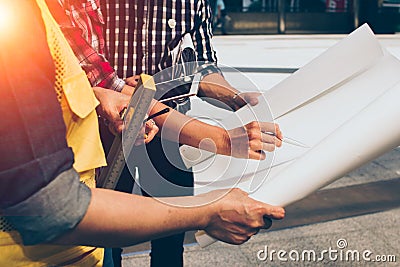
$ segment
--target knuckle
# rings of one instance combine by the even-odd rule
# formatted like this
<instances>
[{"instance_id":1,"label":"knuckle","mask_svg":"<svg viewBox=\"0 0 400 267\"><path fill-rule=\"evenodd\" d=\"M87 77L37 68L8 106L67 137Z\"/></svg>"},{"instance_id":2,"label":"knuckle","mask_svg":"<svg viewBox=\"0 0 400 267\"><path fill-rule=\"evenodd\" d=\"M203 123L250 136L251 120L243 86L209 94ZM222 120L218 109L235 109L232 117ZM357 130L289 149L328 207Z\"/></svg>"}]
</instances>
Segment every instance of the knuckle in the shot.
<instances>
[{"instance_id":1,"label":"knuckle","mask_svg":"<svg viewBox=\"0 0 400 267\"><path fill-rule=\"evenodd\" d=\"M261 135L260 131L257 129L252 128L254 129L250 129L248 133L249 138L250 140L255 139L260 139Z\"/></svg>"},{"instance_id":2,"label":"knuckle","mask_svg":"<svg viewBox=\"0 0 400 267\"><path fill-rule=\"evenodd\" d=\"M253 140L249 141L249 147L254 149L258 149L260 148L262 144L261 145L261 141L257 140Z\"/></svg>"},{"instance_id":3,"label":"knuckle","mask_svg":"<svg viewBox=\"0 0 400 267\"><path fill-rule=\"evenodd\" d=\"M238 235L240 236L236 236L235 239L235 244L239 245L242 244L248 240L248 239L247 235Z\"/></svg>"},{"instance_id":4,"label":"knuckle","mask_svg":"<svg viewBox=\"0 0 400 267\"><path fill-rule=\"evenodd\" d=\"M253 121L249 123L249 127L252 128L259 128L259 123L257 121Z\"/></svg>"},{"instance_id":5,"label":"knuckle","mask_svg":"<svg viewBox=\"0 0 400 267\"><path fill-rule=\"evenodd\" d=\"M248 225L250 228L255 229L261 227L262 225L259 220L254 220L250 222L249 221Z\"/></svg>"},{"instance_id":6,"label":"knuckle","mask_svg":"<svg viewBox=\"0 0 400 267\"><path fill-rule=\"evenodd\" d=\"M233 187L232 192L237 193L238 193L242 191L238 188L234 188Z\"/></svg>"},{"instance_id":7,"label":"knuckle","mask_svg":"<svg viewBox=\"0 0 400 267\"><path fill-rule=\"evenodd\" d=\"M240 195L244 195L244 191L240 190L242 189L237 188L233 188L231 191L231 194Z\"/></svg>"},{"instance_id":8,"label":"knuckle","mask_svg":"<svg viewBox=\"0 0 400 267\"><path fill-rule=\"evenodd\" d=\"M246 238L247 240L246 241L250 239L250 238L258 231L254 230L250 232L248 232L248 233L246 237L248 238Z\"/></svg>"}]
</instances>

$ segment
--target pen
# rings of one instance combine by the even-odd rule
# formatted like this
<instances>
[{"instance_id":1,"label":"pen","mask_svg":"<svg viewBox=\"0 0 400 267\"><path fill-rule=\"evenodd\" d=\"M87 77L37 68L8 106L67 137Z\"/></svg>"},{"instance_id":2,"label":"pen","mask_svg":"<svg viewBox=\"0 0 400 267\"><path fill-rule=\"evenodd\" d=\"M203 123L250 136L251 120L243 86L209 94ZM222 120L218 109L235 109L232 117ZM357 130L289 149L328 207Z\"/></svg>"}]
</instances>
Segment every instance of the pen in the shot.
<instances>
[{"instance_id":1,"label":"pen","mask_svg":"<svg viewBox=\"0 0 400 267\"><path fill-rule=\"evenodd\" d=\"M283 142L284 141L275 134L276 133L270 132L262 132L268 135L276 137L277 139Z\"/></svg>"},{"instance_id":2,"label":"pen","mask_svg":"<svg viewBox=\"0 0 400 267\"><path fill-rule=\"evenodd\" d=\"M283 142L300 147L307 148L309 148L310 147L296 140L286 137L282 138L282 139L277 136L276 135L275 133L271 132L264 132L264 133L275 137L281 141L282 142Z\"/></svg>"},{"instance_id":3,"label":"pen","mask_svg":"<svg viewBox=\"0 0 400 267\"><path fill-rule=\"evenodd\" d=\"M151 115L145 119L144 119L143 123L145 123L150 120L156 117L166 113L170 111L170 108L166 107L168 108L163 109L158 112L155 113Z\"/></svg>"}]
</instances>

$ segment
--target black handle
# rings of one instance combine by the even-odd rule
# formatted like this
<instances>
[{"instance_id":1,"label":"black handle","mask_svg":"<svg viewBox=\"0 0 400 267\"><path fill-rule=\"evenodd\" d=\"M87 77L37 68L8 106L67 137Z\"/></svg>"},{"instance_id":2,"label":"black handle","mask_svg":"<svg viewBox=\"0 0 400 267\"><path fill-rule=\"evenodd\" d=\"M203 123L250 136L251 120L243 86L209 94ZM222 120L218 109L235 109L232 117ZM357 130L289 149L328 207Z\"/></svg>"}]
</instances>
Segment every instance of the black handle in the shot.
<instances>
[{"instance_id":1,"label":"black handle","mask_svg":"<svg viewBox=\"0 0 400 267\"><path fill-rule=\"evenodd\" d=\"M262 229L269 229L272 225L272 219L266 216L263 216L264 226L263 225Z\"/></svg>"}]
</instances>

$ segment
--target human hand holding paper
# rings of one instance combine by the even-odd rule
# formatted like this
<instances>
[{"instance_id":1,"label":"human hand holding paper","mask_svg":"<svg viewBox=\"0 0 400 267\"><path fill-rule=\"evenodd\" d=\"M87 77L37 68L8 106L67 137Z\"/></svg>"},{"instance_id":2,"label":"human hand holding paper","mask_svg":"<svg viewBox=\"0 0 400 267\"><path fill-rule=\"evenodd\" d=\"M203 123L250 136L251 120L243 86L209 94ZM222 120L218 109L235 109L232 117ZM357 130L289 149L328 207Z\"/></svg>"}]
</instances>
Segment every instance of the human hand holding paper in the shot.
<instances>
[{"instance_id":1,"label":"human hand holding paper","mask_svg":"<svg viewBox=\"0 0 400 267\"><path fill-rule=\"evenodd\" d=\"M210 138L206 138L200 142L199 147L201 149L211 152L211 154L216 153L221 155L232 156L236 158L245 158L258 160L262 160L266 158L265 151L270 152L274 151L276 147L280 147L282 144L282 139L283 137L278 124L267 122L252 121L240 127L225 131L221 136L221 140L216 141Z\"/></svg>"},{"instance_id":2,"label":"human hand holding paper","mask_svg":"<svg viewBox=\"0 0 400 267\"><path fill-rule=\"evenodd\" d=\"M279 147L282 145L282 139L283 137L278 124L271 123L267 122L260 122L254 121L247 124L242 127L238 127L231 130L228 130L230 146L230 153L221 153L219 154L231 155L238 158L265 159L266 156L264 151L270 152L274 151L276 146ZM272 133L274 134L267 134Z\"/></svg>"},{"instance_id":3,"label":"human hand holding paper","mask_svg":"<svg viewBox=\"0 0 400 267\"><path fill-rule=\"evenodd\" d=\"M204 229L209 235L220 240L233 244L241 244L247 241L252 236L257 233L260 229L270 225L270 218L275 219L281 219L285 216L285 212L283 208L276 206L272 206L249 198L247 193L239 189L233 189L225 192L225 190L218 190L208 193L207 196L213 199L218 198L221 194L225 195L217 202L218 205L217 212L206 225Z\"/></svg>"},{"instance_id":4,"label":"human hand holding paper","mask_svg":"<svg viewBox=\"0 0 400 267\"><path fill-rule=\"evenodd\" d=\"M235 111L241 108L247 104L253 106L257 105L259 101L258 98L261 94L260 92L240 92L229 84L224 77L219 73L213 73L204 77L201 81L199 87L199 96L208 102L209 102L215 106Z\"/></svg>"},{"instance_id":5,"label":"human hand holding paper","mask_svg":"<svg viewBox=\"0 0 400 267\"><path fill-rule=\"evenodd\" d=\"M233 101L235 104L235 110L236 110L246 105L247 104L251 104L249 105L254 106L258 104L259 102L258 97L262 94L259 92L244 92L240 93L234 94Z\"/></svg>"}]
</instances>

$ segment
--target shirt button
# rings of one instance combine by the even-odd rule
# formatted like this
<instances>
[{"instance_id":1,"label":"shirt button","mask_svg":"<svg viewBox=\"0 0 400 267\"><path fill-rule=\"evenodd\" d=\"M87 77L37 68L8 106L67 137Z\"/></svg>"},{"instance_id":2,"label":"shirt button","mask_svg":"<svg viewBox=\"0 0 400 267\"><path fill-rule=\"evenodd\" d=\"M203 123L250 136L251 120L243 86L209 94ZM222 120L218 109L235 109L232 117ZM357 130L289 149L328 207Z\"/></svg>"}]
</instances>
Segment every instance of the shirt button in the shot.
<instances>
[{"instance_id":1,"label":"shirt button","mask_svg":"<svg viewBox=\"0 0 400 267\"><path fill-rule=\"evenodd\" d=\"M169 19L168 22L169 27L172 29L174 29L176 26L176 20L174 19Z\"/></svg>"}]
</instances>

